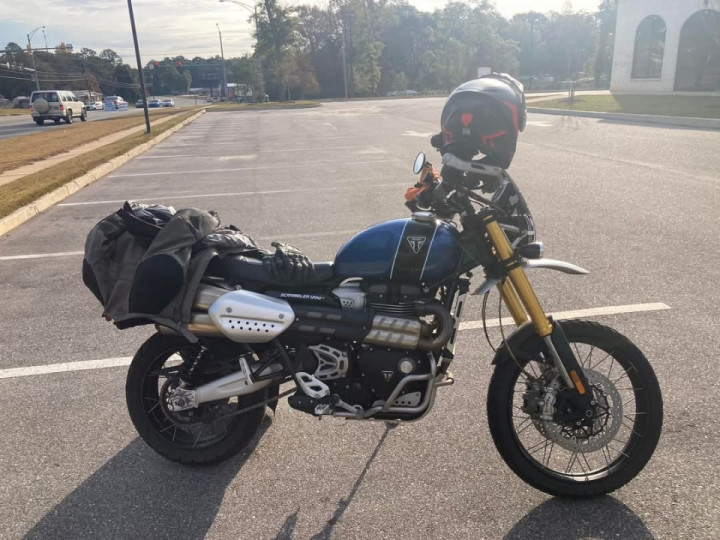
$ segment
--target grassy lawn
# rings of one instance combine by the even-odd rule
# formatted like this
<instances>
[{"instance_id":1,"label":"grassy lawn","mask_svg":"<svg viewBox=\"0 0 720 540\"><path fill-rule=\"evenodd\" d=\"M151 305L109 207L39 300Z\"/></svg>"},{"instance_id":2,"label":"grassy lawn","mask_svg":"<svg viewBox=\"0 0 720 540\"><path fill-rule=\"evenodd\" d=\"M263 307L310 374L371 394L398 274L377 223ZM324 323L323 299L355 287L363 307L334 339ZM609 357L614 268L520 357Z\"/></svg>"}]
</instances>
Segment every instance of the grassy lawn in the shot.
<instances>
[{"instance_id":1,"label":"grassy lawn","mask_svg":"<svg viewBox=\"0 0 720 540\"><path fill-rule=\"evenodd\" d=\"M25 115L30 116L29 109L18 109L6 108L2 108L0 111L0 116L18 116Z\"/></svg>"},{"instance_id":2,"label":"grassy lawn","mask_svg":"<svg viewBox=\"0 0 720 540\"><path fill-rule=\"evenodd\" d=\"M0 141L0 173L53 156L94 141L100 138L132 127L144 125L144 115L132 115L105 120L82 123L75 119L76 124L55 126L49 129L37 128L37 133L6 139ZM152 119L180 113L179 109L167 110L151 111Z\"/></svg>"},{"instance_id":3,"label":"grassy lawn","mask_svg":"<svg viewBox=\"0 0 720 540\"><path fill-rule=\"evenodd\" d=\"M319 102L307 100L297 100L299 101L281 102L251 103L218 103L207 107L207 112L218 112L240 110L245 110L249 111L256 110L295 109L302 108L312 108L320 106Z\"/></svg>"},{"instance_id":4,"label":"grassy lawn","mask_svg":"<svg viewBox=\"0 0 720 540\"><path fill-rule=\"evenodd\" d=\"M539 107L601 112L646 114L653 115L678 116L712 118L720 118L720 96L660 96L638 95L590 95L588 96L576 96L574 105L569 105L567 98L555 99L544 101L536 101L532 105Z\"/></svg>"},{"instance_id":5,"label":"grassy lawn","mask_svg":"<svg viewBox=\"0 0 720 540\"><path fill-rule=\"evenodd\" d=\"M151 134L147 135L143 132L137 133L82 155L79 159L64 162L31 175L26 176L0 187L0 218L4 217L24 205L88 172L92 169L128 151L138 145L153 139L160 134L173 127L197 112L194 110L180 113L174 118L154 128ZM97 122L102 125L107 122Z\"/></svg>"}]
</instances>

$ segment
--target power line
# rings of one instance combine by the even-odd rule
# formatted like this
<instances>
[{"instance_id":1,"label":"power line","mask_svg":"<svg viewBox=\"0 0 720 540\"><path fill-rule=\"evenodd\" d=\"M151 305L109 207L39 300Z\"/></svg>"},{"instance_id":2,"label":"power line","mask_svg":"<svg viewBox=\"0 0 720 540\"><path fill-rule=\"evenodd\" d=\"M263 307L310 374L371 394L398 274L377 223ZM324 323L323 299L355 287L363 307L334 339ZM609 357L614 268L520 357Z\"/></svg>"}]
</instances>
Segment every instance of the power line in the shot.
<instances>
[{"instance_id":1,"label":"power line","mask_svg":"<svg viewBox=\"0 0 720 540\"><path fill-rule=\"evenodd\" d=\"M12 79L26 81L32 82L32 79L26 78L15 77L3 75L0 75L0 78L5 79Z\"/></svg>"}]
</instances>

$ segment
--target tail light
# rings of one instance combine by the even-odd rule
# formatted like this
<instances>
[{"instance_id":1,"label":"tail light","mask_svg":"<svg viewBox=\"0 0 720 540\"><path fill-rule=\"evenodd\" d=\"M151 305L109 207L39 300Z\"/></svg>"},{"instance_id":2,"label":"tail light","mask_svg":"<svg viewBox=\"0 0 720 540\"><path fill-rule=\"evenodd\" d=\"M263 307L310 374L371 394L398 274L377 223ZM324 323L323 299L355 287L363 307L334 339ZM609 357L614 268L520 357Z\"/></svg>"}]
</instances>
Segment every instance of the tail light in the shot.
<instances>
[{"instance_id":1,"label":"tail light","mask_svg":"<svg viewBox=\"0 0 720 540\"><path fill-rule=\"evenodd\" d=\"M30 108L30 112L33 112L33 107L31 104Z\"/></svg>"},{"instance_id":2,"label":"tail light","mask_svg":"<svg viewBox=\"0 0 720 540\"><path fill-rule=\"evenodd\" d=\"M61 104L60 103L59 110L62 111L64 110L64 106Z\"/></svg>"}]
</instances>

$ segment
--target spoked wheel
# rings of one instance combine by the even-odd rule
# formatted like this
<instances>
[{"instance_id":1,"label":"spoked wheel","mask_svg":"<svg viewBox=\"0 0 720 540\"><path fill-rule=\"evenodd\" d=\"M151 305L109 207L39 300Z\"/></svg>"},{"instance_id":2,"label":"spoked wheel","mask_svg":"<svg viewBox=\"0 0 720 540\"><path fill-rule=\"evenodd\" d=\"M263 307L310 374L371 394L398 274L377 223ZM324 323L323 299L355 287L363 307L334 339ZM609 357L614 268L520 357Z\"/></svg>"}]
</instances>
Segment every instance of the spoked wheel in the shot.
<instances>
[{"instance_id":1,"label":"spoked wheel","mask_svg":"<svg viewBox=\"0 0 720 540\"><path fill-rule=\"evenodd\" d=\"M491 380L488 396L488 417L490 430L497 449L510 468L522 479L538 489L557 496L580 497L598 496L618 489L637 475L649 461L659 440L662 424L662 396L654 373L643 353L626 338L610 328L586 321L568 321L562 323L562 327L583 369L591 387L593 406L593 417L580 419L564 412L571 411L563 405L568 391L547 355L542 341L538 337L515 355L517 363L508 356L497 366ZM548 390L555 395L553 420L543 419L537 409L548 396Z\"/></svg>"},{"instance_id":2,"label":"spoked wheel","mask_svg":"<svg viewBox=\"0 0 720 540\"><path fill-rule=\"evenodd\" d=\"M265 399L265 390L250 395L202 404L196 408L174 412L169 400L170 393L179 383L180 370L184 361L194 359L198 353L198 346L188 343L183 337L155 334L137 352L129 369L126 386L126 399L130 416L139 434L151 448L168 459L186 464L209 464L224 460L236 454L248 445L257 431L264 415L264 407L258 407L239 415L226 416L240 409L259 403Z\"/></svg>"}]
</instances>

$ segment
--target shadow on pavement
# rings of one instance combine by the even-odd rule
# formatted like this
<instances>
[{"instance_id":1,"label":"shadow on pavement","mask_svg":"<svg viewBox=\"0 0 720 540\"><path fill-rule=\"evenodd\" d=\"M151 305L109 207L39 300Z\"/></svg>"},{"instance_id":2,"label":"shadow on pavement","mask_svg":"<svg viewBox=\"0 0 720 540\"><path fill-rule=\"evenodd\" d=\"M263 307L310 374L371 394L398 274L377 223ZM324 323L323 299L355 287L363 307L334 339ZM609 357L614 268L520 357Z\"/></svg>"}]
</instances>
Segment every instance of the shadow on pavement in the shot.
<instances>
[{"instance_id":1,"label":"shadow on pavement","mask_svg":"<svg viewBox=\"0 0 720 540\"><path fill-rule=\"evenodd\" d=\"M362 483L370 467L376 458L390 432L397 425L388 423L385 430L376 445L372 453L366 462L365 466L356 480L347 497L339 500L335 511L322 530L318 533L312 536L310 540L329 540L335 526L351 503ZM287 517L281 529L274 540L289 540L293 538L294 528L297 522L299 510L297 510Z\"/></svg>"},{"instance_id":2,"label":"shadow on pavement","mask_svg":"<svg viewBox=\"0 0 720 540\"><path fill-rule=\"evenodd\" d=\"M642 520L631 510L615 498L607 496L601 498L585 500L549 499L532 510L507 533L504 540L537 539L565 540L585 538L608 539L612 538L653 539L654 535L649 531Z\"/></svg>"},{"instance_id":3,"label":"shadow on pavement","mask_svg":"<svg viewBox=\"0 0 720 540\"><path fill-rule=\"evenodd\" d=\"M264 433L273 421L266 414L257 435L244 452L219 465L206 467L189 467L176 464L158 456L140 439L136 439L106 463L47 514L27 535L28 539L67 538L172 538L195 539L204 538L219 511L227 486L236 476Z\"/></svg>"}]
</instances>

